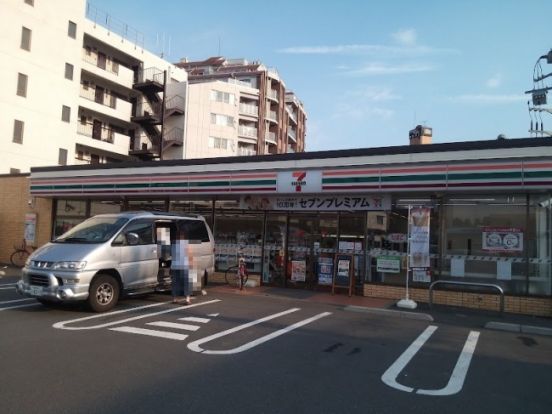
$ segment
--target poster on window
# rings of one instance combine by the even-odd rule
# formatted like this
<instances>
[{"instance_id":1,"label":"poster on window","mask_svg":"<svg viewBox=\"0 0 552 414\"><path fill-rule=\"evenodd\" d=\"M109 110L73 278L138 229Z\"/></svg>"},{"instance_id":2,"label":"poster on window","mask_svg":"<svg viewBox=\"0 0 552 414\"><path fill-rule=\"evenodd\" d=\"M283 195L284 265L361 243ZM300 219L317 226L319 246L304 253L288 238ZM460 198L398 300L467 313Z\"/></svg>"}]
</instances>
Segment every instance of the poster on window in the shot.
<instances>
[{"instance_id":1,"label":"poster on window","mask_svg":"<svg viewBox=\"0 0 552 414\"><path fill-rule=\"evenodd\" d=\"M496 227L482 227L482 250L492 252L519 252L523 251L523 230L520 228Z\"/></svg>"},{"instance_id":2,"label":"poster on window","mask_svg":"<svg viewBox=\"0 0 552 414\"><path fill-rule=\"evenodd\" d=\"M430 266L429 246L430 228L430 208L424 207L410 208L409 221L410 234L409 247L410 254L409 261L409 268L429 268Z\"/></svg>"},{"instance_id":3,"label":"poster on window","mask_svg":"<svg viewBox=\"0 0 552 414\"><path fill-rule=\"evenodd\" d=\"M294 260L292 261L291 272L291 280L293 281L300 282L304 282L306 279L306 262L303 260Z\"/></svg>"},{"instance_id":4,"label":"poster on window","mask_svg":"<svg viewBox=\"0 0 552 414\"><path fill-rule=\"evenodd\" d=\"M25 213L24 238L27 244L34 245L36 240L36 229L37 217L36 213Z\"/></svg>"},{"instance_id":5,"label":"poster on window","mask_svg":"<svg viewBox=\"0 0 552 414\"><path fill-rule=\"evenodd\" d=\"M333 269L333 259L329 257L318 257L318 285L332 285Z\"/></svg>"}]
</instances>

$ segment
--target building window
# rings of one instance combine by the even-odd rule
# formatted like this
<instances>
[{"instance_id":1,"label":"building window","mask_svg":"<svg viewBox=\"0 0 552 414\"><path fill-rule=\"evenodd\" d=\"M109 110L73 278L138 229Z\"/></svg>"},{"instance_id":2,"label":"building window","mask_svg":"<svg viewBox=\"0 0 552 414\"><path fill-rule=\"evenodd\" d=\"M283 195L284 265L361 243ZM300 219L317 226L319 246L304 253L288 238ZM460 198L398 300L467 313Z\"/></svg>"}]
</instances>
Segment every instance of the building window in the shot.
<instances>
[{"instance_id":1,"label":"building window","mask_svg":"<svg viewBox=\"0 0 552 414\"><path fill-rule=\"evenodd\" d=\"M229 139L216 137L209 137L209 141L208 144L209 148L222 149L228 149L229 145Z\"/></svg>"},{"instance_id":2,"label":"building window","mask_svg":"<svg viewBox=\"0 0 552 414\"><path fill-rule=\"evenodd\" d=\"M10 174L20 174L21 171L19 170L21 169L15 168L10 168Z\"/></svg>"},{"instance_id":3,"label":"building window","mask_svg":"<svg viewBox=\"0 0 552 414\"><path fill-rule=\"evenodd\" d=\"M76 155L76 159L80 160L84 160L84 152L82 150L78 150Z\"/></svg>"},{"instance_id":4,"label":"building window","mask_svg":"<svg viewBox=\"0 0 552 414\"><path fill-rule=\"evenodd\" d=\"M58 164L63 166L67 165L67 157L68 153L67 149L59 148L58 160Z\"/></svg>"},{"instance_id":5,"label":"building window","mask_svg":"<svg viewBox=\"0 0 552 414\"><path fill-rule=\"evenodd\" d=\"M20 48L25 50L30 51L31 47L31 43L32 31L26 27L22 27L21 42Z\"/></svg>"},{"instance_id":6,"label":"building window","mask_svg":"<svg viewBox=\"0 0 552 414\"><path fill-rule=\"evenodd\" d=\"M68 24L68 36L74 39L76 39L76 35L77 27L76 23L69 21Z\"/></svg>"},{"instance_id":7,"label":"building window","mask_svg":"<svg viewBox=\"0 0 552 414\"><path fill-rule=\"evenodd\" d=\"M65 64L65 78L71 80L73 80L73 74L74 68L72 64L66 63Z\"/></svg>"},{"instance_id":8,"label":"building window","mask_svg":"<svg viewBox=\"0 0 552 414\"><path fill-rule=\"evenodd\" d=\"M31 6L34 6L34 0L24 0L25 3Z\"/></svg>"},{"instance_id":9,"label":"building window","mask_svg":"<svg viewBox=\"0 0 552 414\"><path fill-rule=\"evenodd\" d=\"M13 142L16 143L21 144L23 143L24 123L23 121L18 120L14 120Z\"/></svg>"},{"instance_id":10,"label":"building window","mask_svg":"<svg viewBox=\"0 0 552 414\"><path fill-rule=\"evenodd\" d=\"M27 96L27 90L28 76L24 74L19 73L18 76L17 88L17 92L16 92L18 96L25 97Z\"/></svg>"},{"instance_id":11,"label":"building window","mask_svg":"<svg viewBox=\"0 0 552 414\"><path fill-rule=\"evenodd\" d=\"M100 163L100 159L99 155L95 154L91 154L90 157L90 164L98 164Z\"/></svg>"},{"instance_id":12,"label":"building window","mask_svg":"<svg viewBox=\"0 0 552 414\"><path fill-rule=\"evenodd\" d=\"M210 95L210 100L213 101L225 103L230 104L234 104L235 100L235 95L231 93L214 90L211 90Z\"/></svg>"},{"instance_id":13,"label":"building window","mask_svg":"<svg viewBox=\"0 0 552 414\"><path fill-rule=\"evenodd\" d=\"M68 106L63 105L62 108L62 121L66 122L70 122L70 116L71 108Z\"/></svg>"},{"instance_id":14,"label":"building window","mask_svg":"<svg viewBox=\"0 0 552 414\"><path fill-rule=\"evenodd\" d=\"M230 116L218 114L211 113L211 124L223 126L233 126L234 124L234 118Z\"/></svg>"}]
</instances>

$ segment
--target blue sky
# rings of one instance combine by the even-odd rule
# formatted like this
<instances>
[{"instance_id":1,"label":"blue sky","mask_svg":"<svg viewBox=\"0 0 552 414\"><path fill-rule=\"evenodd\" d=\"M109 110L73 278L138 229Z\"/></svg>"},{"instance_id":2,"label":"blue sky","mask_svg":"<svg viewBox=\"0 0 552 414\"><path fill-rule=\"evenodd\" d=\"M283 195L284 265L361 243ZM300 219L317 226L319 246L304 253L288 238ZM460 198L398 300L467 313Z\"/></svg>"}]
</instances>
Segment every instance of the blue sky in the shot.
<instances>
[{"instance_id":1,"label":"blue sky","mask_svg":"<svg viewBox=\"0 0 552 414\"><path fill-rule=\"evenodd\" d=\"M222 56L258 60L277 69L287 85L304 103L308 115L306 147L308 151L402 145L408 144L408 131L420 122L433 127L433 143L494 139L500 132L511 138L528 137L529 119L525 90L531 89L533 68L537 58L552 48L552 1L469 0L463 1L353 1L274 0L270 2L205 0L199 1L93 0L92 4L135 27L145 35L147 49L160 52L162 47L156 45L156 38L165 35L167 53L169 36L171 40L170 61L177 61L182 57L198 60L217 55L220 47ZM545 65L545 70L552 73L552 65ZM550 128L551 116L544 126Z\"/></svg>"}]
</instances>

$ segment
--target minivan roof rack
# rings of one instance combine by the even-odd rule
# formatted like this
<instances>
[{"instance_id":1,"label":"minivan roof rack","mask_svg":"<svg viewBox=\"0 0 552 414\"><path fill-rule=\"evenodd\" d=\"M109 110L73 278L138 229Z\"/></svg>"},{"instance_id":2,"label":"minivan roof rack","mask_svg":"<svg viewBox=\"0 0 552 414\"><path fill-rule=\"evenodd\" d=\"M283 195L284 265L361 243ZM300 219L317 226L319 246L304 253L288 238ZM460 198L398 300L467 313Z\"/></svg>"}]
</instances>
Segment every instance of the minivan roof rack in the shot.
<instances>
[{"instance_id":1,"label":"minivan roof rack","mask_svg":"<svg viewBox=\"0 0 552 414\"><path fill-rule=\"evenodd\" d=\"M130 214L148 214L156 216L165 216L180 217L199 218L203 217L202 215L194 213L186 213L170 212L154 211L139 210L135 211L126 211L121 213Z\"/></svg>"}]
</instances>

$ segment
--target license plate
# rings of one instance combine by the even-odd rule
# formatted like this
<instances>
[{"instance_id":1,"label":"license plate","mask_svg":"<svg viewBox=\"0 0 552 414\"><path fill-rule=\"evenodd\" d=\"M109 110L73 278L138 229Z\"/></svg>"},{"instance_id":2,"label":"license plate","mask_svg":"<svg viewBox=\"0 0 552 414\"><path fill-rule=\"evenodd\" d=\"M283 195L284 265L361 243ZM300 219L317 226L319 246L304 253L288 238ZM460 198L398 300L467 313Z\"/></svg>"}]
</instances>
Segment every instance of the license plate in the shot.
<instances>
[{"instance_id":1,"label":"license plate","mask_svg":"<svg viewBox=\"0 0 552 414\"><path fill-rule=\"evenodd\" d=\"M43 291L43 288L39 286L31 286L30 289L30 294L33 295L42 295Z\"/></svg>"}]
</instances>

